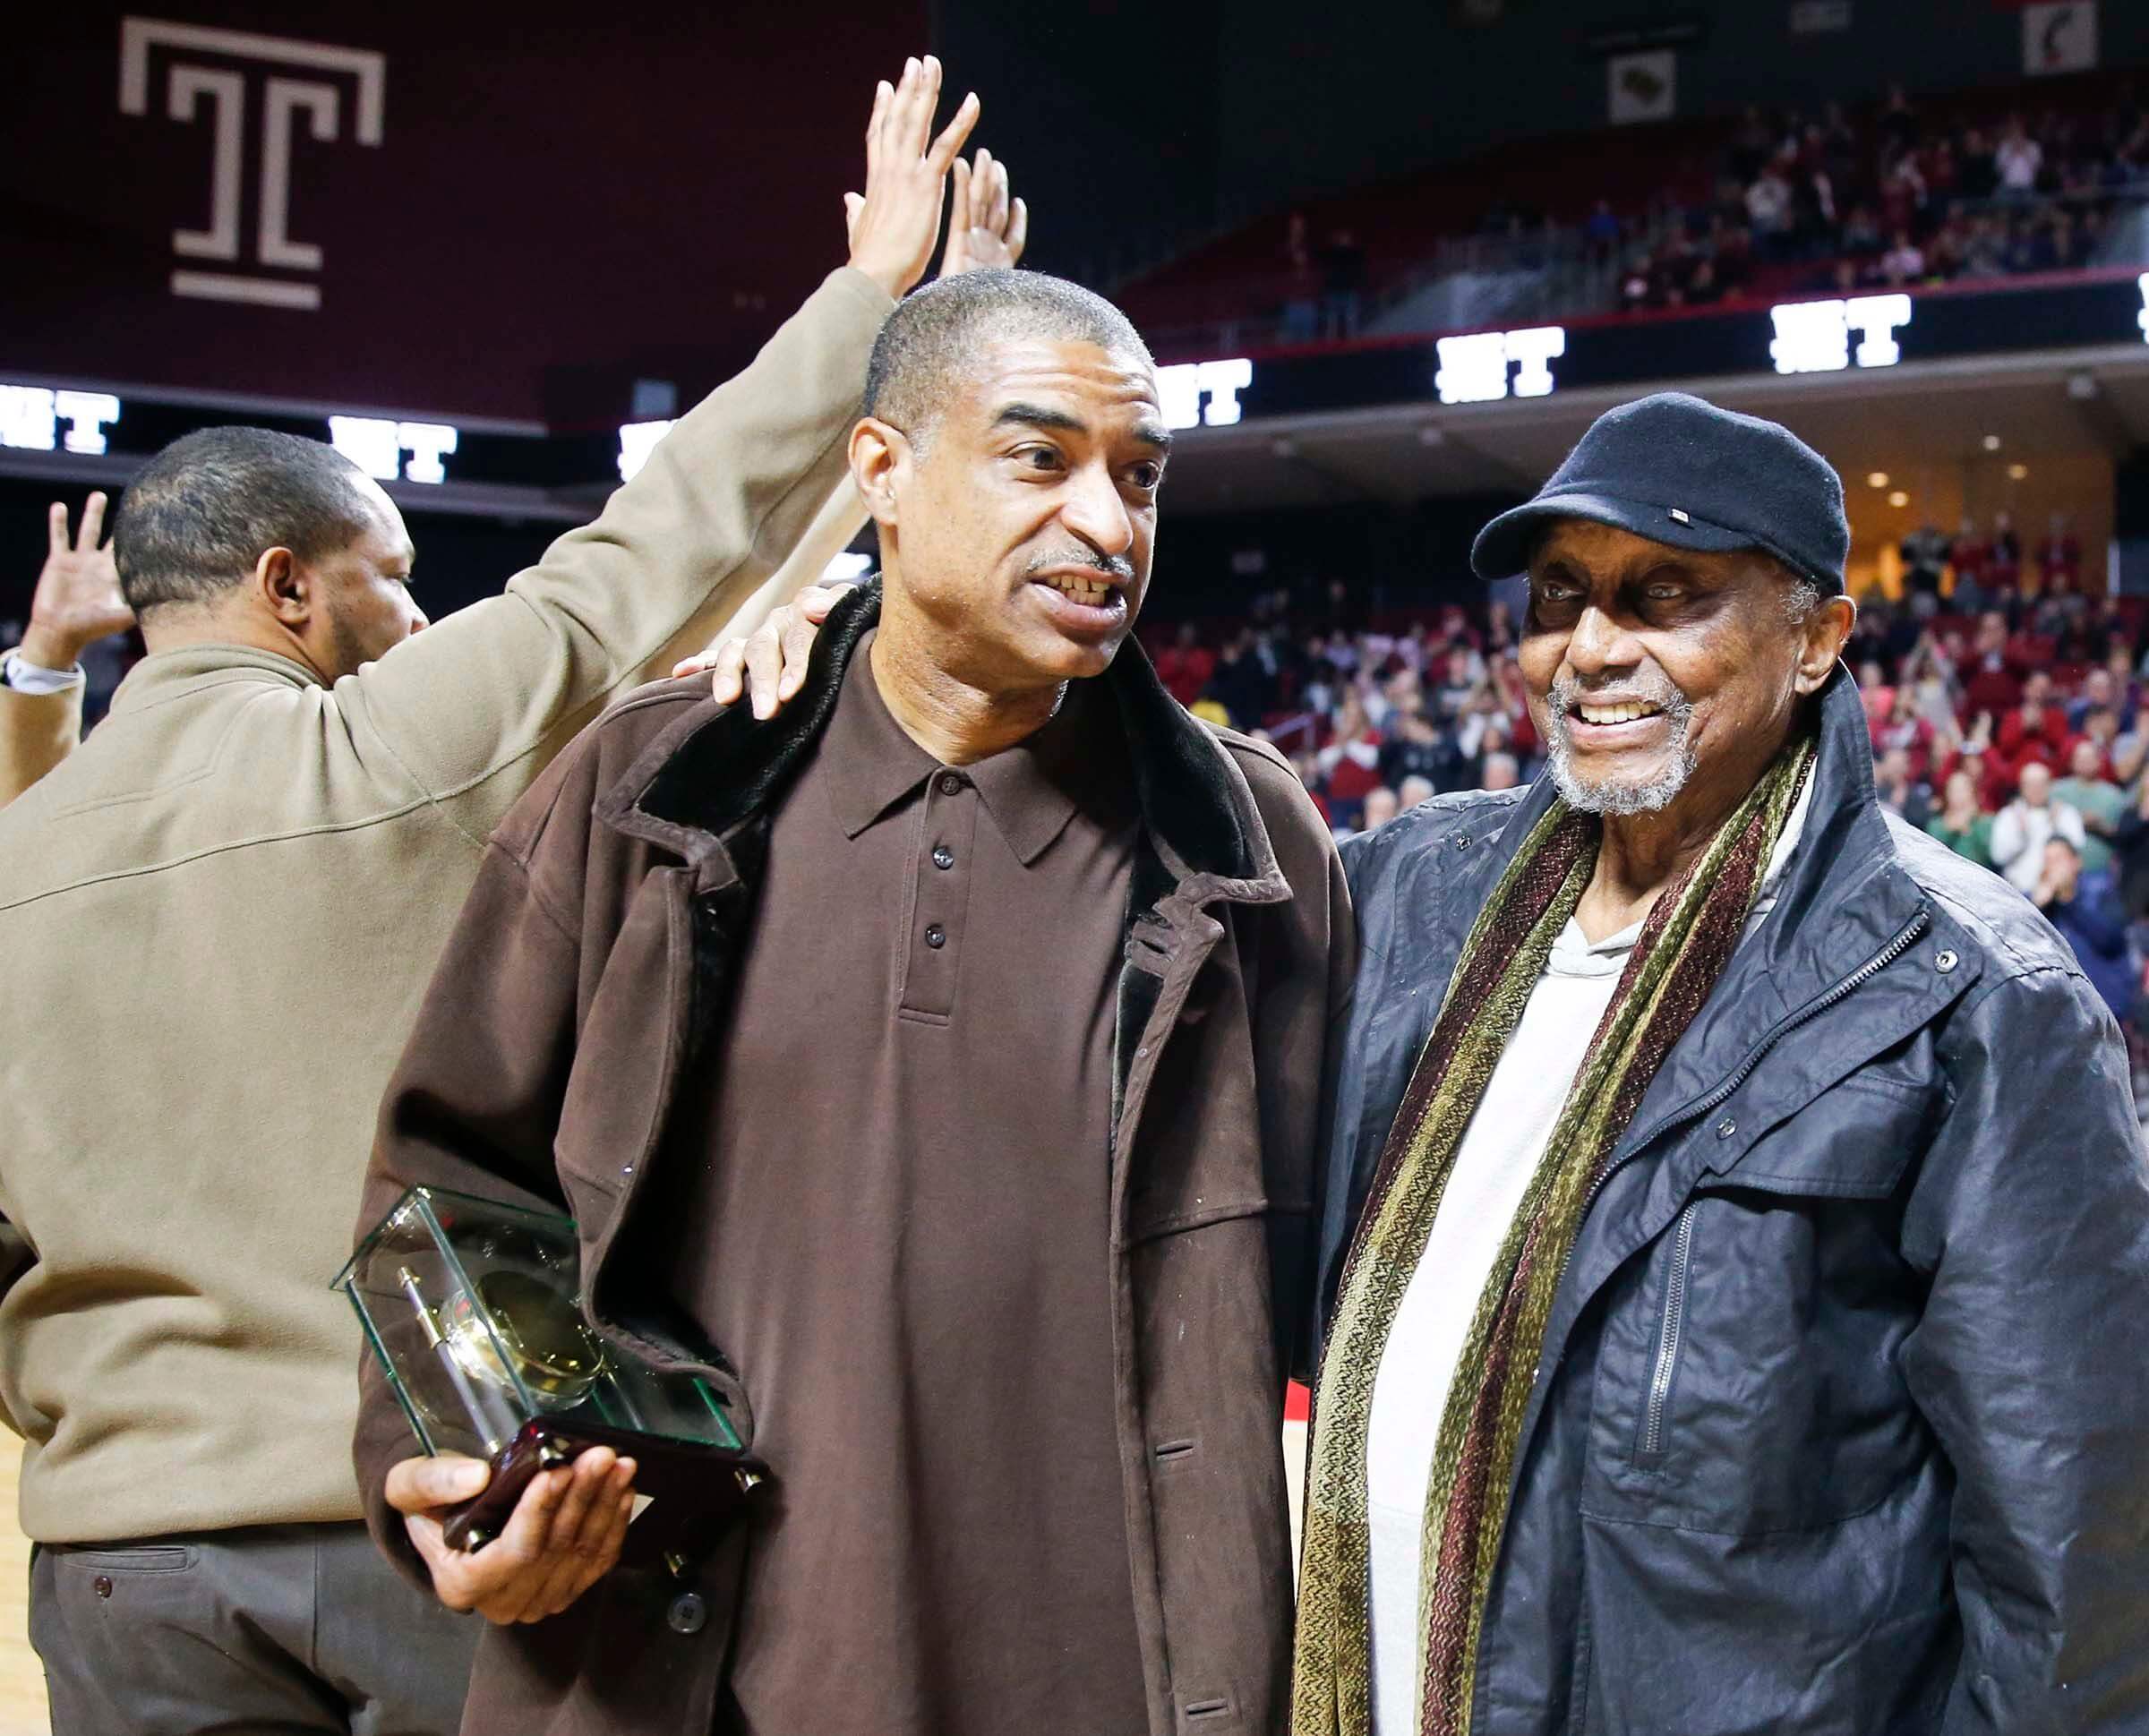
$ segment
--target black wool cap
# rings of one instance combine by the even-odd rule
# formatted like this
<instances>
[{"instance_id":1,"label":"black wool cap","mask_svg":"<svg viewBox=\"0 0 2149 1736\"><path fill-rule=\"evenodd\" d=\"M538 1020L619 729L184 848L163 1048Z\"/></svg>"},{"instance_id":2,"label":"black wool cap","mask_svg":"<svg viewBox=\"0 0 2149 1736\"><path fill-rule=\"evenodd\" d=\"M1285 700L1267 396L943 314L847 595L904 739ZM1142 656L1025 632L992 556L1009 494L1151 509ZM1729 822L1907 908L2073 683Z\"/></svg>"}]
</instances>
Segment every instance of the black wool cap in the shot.
<instances>
[{"instance_id":1,"label":"black wool cap","mask_svg":"<svg viewBox=\"0 0 2149 1736\"><path fill-rule=\"evenodd\" d=\"M1494 518L1477 537L1470 560L1477 576L1491 581L1522 572L1537 537L1556 519L1581 518L1613 526L1660 543L1701 552L1759 549L1829 593L1842 593L1850 536L1840 480L1828 462L1781 424L1725 410L1688 394L1662 392L1613 409L1597 418L1534 499Z\"/></svg>"}]
</instances>

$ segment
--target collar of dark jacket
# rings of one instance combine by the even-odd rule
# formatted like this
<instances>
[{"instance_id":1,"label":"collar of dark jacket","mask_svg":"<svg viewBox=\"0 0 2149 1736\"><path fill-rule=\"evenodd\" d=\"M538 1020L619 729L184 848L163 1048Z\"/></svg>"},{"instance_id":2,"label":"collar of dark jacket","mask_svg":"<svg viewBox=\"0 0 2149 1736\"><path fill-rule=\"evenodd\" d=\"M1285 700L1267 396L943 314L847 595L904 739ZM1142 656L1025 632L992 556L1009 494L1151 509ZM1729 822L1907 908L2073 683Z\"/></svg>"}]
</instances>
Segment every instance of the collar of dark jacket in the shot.
<instances>
[{"instance_id":1,"label":"collar of dark jacket","mask_svg":"<svg viewBox=\"0 0 2149 1736\"><path fill-rule=\"evenodd\" d=\"M773 720L757 721L748 708L707 704L692 708L659 735L595 807L599 822L675 852L698 870L698 883L721 882L731 864L727 841L773 808L826 726L858 644L880 617L880 585L877 579L850 594L833 609L815 644L802 690ZM1290 895L1246 778L1211 734L1173 699L1131 636L1102 679L1119 709L1145 829L1185 895L1191 894L1250 903L1281 902Z\"/></svg>"}]
</instances>

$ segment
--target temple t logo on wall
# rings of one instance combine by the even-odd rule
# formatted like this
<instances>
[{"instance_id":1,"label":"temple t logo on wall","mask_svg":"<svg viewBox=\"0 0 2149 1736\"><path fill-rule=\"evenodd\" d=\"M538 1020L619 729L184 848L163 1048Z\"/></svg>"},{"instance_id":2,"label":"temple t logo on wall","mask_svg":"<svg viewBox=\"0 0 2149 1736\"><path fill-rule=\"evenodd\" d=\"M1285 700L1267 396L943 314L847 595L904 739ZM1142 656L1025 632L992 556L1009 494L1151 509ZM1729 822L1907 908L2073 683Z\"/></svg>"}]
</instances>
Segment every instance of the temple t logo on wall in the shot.
<instances>
[{"instance_id":1,"label":"temple t logo on wall","mask_svg":"<svg viewBox=\"0 0 2149 1736\"><path fill-rule=\"evenodd\" d=\"M122 114L211 128L212 147L205 225L174 228L170 288L175 295L301 310L320 308L323 249L290 234L293 135L303 114L311 141L325 143L344 139L346 96L350 108L348 138L360 146L378 147L382 140L386 56L379 52L129 15L121 23L119 105ZM244 179L250 158L258 178L252 233L243 233Z\"/></svg>"}]
</instances>

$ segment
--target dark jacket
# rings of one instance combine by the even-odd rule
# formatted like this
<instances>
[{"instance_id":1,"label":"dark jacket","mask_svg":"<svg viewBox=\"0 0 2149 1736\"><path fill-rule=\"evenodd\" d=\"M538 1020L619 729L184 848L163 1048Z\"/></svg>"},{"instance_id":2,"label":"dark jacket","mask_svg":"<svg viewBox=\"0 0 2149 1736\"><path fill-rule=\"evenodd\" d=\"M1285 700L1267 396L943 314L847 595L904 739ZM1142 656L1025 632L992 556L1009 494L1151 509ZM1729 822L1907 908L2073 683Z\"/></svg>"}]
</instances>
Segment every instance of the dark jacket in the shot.
<instances>
[{"instance_id":1,"label":"dark jacket","mask_svg":"<svg viewBox=\"0 0 2149 1736\"><path fill-rule=\"evenodd\" d=\"M1350 930L1335 848L1285 762L1270 748L1198 725L1168 696L1131 640L1103 680L1118 702L1143 814L1118 990L1112 1172L1116 1415L1123 1470L1134 1601L1153 1733L1278 1732L1286 1703L1292 1570L1279 1423L1293 1324L1307 1320L1323 1049L1348 980ZM609 713L562 755L496 834L384 1105L361 1227L419 1182L569 1209L579 1222L586 1305L598 1330L723 1385L750 1427L750 1392L658 1323L679 1313L650 1279L662 1262L637 1256L655 1169L706 1155L672 1137L674 1083L722 1030L728 984L749 921L773 808L832 711L848 658L878 614L877 589L842 603L821 635L805 691L770 723L716 706L704 680L658 685ZM466 1731L707 1736L732 1622L723 1556L701 1575L709 1616L697 1633L671 1632L664 1571L625 1565L552 1621L487 1631L474 1677ZM424 1578L381 1493L389 1466L414 1450L409 1427L369 1366L355 1457L375 1535L407 1569Z\"/></svg>"},{"instance_id":2,"label":"dark jacket","mask_svg":"<svg viewBox=\"0 0 2149 1736\"><path fill-rule=\"evenodd\" d=\"M2149 1183L2115 1022L2053 931L2013 889L1879 810L1858 692L1841 670L1825 691L1811 810L1772 912L1742 946L1650 1086L1588 1208L1554 1303L1528 1407L1484 1628L1472 1729L1489 1736L2063 1732L2149 1730L2149 1369L2134 1336L2149 1313ZM1321 1250L1324 1307L1392 1116L1471 922L1552 792L1548 781L1520 792L1441 798L1345 846L1364 959L1343 1042Z\"/></svg>"}]
</instances>

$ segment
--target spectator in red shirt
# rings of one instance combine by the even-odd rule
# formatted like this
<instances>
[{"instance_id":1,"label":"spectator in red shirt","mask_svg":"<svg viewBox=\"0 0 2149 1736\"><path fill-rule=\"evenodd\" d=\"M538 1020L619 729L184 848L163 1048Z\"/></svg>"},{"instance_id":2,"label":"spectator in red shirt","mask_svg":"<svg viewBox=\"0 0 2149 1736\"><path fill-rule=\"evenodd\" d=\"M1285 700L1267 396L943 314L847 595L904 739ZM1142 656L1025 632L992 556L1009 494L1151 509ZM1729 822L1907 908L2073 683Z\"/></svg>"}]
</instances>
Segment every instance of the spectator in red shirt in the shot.
<instances>
[{"instance_id":1,"label":"spectator in red shirt","mask_svg":"<svg viewBox=\"0 0 2149 1736\"><path fill-rule=\"evenodd\" d=\"M2051 677L2042 670L2033 670L2025 681L2020 704L1999 720L1995 744L1997 752L2006 763L2009 781L2018 782L2024 767L2034 760L2055 774L2065 765L2068 735L2063 709L2051 700Z\"/></svg>"},{"instance_id":2,"label":"spectator in red shirt","mask_svg":"<svg viewBox=\"0 0 2149 1736\"><path fill-rule=\"evenodd\" d=\"M2008 654L2008 639L2006 618L1994 610L1981 617L1973 650L1964 665L1965 714L1973 717L1981 712L1998 716L2013 709L2021 702L2022 688L2020 678Z\"/></svg>"},{"instance_id":3,"label":"spectator in red shirt","mask_svg":"<svg viewBox=\"0 0 2149 1736\"><path fill-rule=\"evenodd\" d=\"M1381 739L1368 721L1362 700L1355 688L1346 691L1337 715L1334 738L1316 757L1316 766L1324 783L1335 819L1347 825L1355 820L1367 794L1381 783L1380 760Z\"/></svg>"},{"instance_id":4,"label":"spectator in red shirt","mask_svg":"<svg viewBox=\"0 0 2149 1736\"><path fill-rule=\"evenodd\" d=\"M1180 625L1174 644L1162 651L1157 658L1156 671L1162 683L1183 706L1191 706L1202 695L1214 671L1216 660L1213 653L1198 643L1193 622Z\"/></svg>"},{"instance_id":5,"label":"spectator in red shirt","mask_svg":"<svg viewBox=\"0 0 2149 1736\"><path fill-rule=\"evenodd\" d=\"M1918 713L1916 694L1911 687L1905 685L1888 689L1891 700L1885 716L1872 722L1871 731L1877 758L1894 753L1901 753L1908 777L1914 783L1923 784L1931 774L1934 732L1931 724Z\"/></svg>"},{"instance_id":6,"label":"spectator in red shirt","mask_svg":"<svg viewBox=\"0 0 2149 1736\"><path fill-rule=\"evenodd\" d=\"M1504 718L1512 751L1522 761L1533 760L1539 752L1539 742L1528 706L1526 691L1518 664L1512 657L1503 657L1493 664L1491 673L1494 697Z\"/></svg>"}]
</instances>

